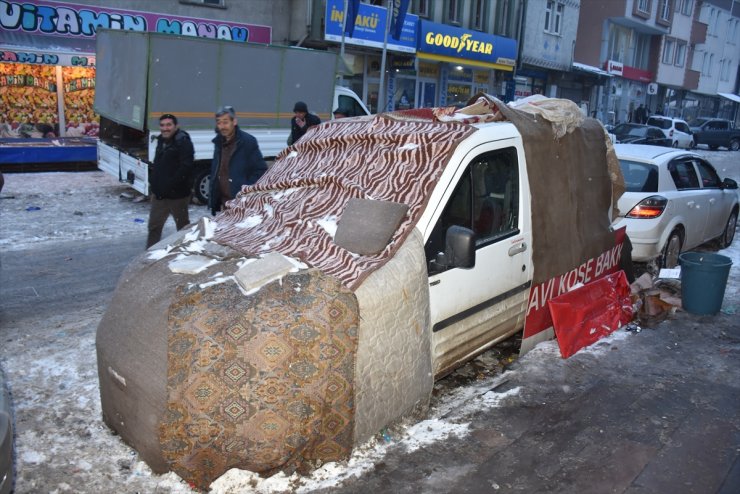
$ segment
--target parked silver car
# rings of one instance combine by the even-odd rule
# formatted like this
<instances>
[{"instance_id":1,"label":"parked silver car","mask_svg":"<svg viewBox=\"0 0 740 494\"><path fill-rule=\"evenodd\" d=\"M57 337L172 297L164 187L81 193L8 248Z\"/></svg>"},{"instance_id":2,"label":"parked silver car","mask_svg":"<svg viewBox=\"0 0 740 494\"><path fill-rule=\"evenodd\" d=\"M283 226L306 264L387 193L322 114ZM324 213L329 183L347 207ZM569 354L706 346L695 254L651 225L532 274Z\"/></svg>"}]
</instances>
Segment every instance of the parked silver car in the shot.
<instances>
[{"instance_id":1,"label":"parked silver car","mask_svg":"<svg viewBox=\"0 0 740 494\"><path fill-rule=\"evenodd\" d=\"M661 267L675 267L678 263L678 255L685 250L689 250L713 239L719 239L720 246L727 247L733 242L738 214L738 186L734 180L727 178L721 180L714 167L706 160L694 152L676 150L664 147L645 146L629 144L616 144L615 148L625 180L626 191L619 201L620 218L617 227L625 225L633 246L632 259L639 262L645 262L657 259Z\"/></svg>"}]
</instances>

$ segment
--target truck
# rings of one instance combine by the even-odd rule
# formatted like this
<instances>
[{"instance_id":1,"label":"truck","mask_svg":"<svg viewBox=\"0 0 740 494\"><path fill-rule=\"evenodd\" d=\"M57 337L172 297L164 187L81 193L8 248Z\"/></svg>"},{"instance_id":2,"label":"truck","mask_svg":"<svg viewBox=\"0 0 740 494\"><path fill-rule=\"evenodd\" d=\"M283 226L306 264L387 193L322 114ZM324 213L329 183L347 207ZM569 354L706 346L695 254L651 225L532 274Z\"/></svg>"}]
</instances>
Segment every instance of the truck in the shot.
<instances>
[{"instance_id":1,"label":"truck","mask_svg":"<svg viewBox=\"0 0 740 494\"><path fill-rule=\"evenodd\" d=\"M231 105L236 109L239 126L255 137L265 158L272 159L287 146L293 106L296 101L304 101L323 121L332 119L332 109L341 108L350 116L368 115L369 111L357 95L349 89L336 85L336 75L344 69L337 54L326 51L133 31L100 30L97 35L97 58L95 108L101 119L98 147L98 167L146 196L149 192L149 170L154 158L158 133L158 117L166 112L177 116L179 125L190 134L195 150L194 196L201 202L207 202L210 166L213 155L214 113L221 105Z\"/></svg>"},{"instance_id":2,"label":"truck","mask_svg":"<svg viewBox=\"0 0 740 494\"><path fill-rule=\"evenodd\" d=\"M715 118L697 118L690 123L690 127L693 134L695 144L706 144L710 149L715 150L721 146L733 151L740 151L740 129L735 128L734 122L730 120Z\"/></svg>"},{"instance_id":3,"label":"truck","mask_svg":"<svg viewBox=\"0 0 740 494\"><path fill-rule=\"evenodd\" d=\"M282 153L257 183L246 187L213 219L208 215L143 252L126 269L97 330L96 348L104 422L135 448L156 474L173 471L202 490L232 466L260 473L309 468L312 463L346 460L352 449L403 417L420 416L428 406L435 381L492 345L524 329L521 351L553 336L547 301L581 284L588 299L621 312L625 306L592 295L590 282L618 273L622 244L609 226L624 180L604 127L594 119L585 119L574 102L546 99L535 106L536 116L482 96L465 108L422 109L326 122ZM618 328L618 319L582 327L588 338Z\"/></svg>"}]
</instances>

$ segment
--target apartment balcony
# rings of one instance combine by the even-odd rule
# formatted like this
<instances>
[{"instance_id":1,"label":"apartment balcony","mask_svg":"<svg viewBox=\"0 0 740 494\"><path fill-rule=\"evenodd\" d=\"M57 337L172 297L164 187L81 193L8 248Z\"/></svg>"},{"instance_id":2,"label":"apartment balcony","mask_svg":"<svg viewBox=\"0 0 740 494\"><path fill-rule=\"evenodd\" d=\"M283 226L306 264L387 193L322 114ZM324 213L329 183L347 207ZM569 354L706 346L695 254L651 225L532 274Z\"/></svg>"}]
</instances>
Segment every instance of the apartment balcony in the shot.
<instances>
[{"instance_id":1,"label":"apartment balcony","mask_svg":"<svg viewBox=\"0 0 740 494\"><path fill-rule=\"evenodd\" d=\"M707 31L708 25L701 22L694 20L692 23L690 42L692 45L704 43L706 41Z\"/></svg>"},{"instance_id":2,"label":"apartment balcony","mask_svg":"<svg viewBox=\"0 0 740 494\"><path fill-rule=\"evenodd\" d=\"M695 70L687 69L685 73L684 82L684 89L693 90L699 89L698 88L700 76L700 72Z\"/></svg>"}]
</instances>

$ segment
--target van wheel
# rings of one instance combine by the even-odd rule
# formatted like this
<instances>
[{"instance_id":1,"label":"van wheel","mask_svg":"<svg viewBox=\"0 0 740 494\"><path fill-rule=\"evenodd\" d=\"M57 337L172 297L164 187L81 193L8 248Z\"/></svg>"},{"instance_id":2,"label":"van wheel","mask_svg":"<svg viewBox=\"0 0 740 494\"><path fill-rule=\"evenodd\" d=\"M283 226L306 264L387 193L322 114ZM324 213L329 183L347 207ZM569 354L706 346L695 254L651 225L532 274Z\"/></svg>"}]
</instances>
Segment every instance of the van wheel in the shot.
<instances>
[{"instance_id":1,"label":"van wheel","mask_svg":"<svg viewBox=\"0 0 740 494\"><path fill-rule=\"evenodd\" d=\"M678 141L673 141L672 146L674 148L678 148Z\"/></svg>"},{"instance_id":2,"label":"van wheel","mask_svg":"<svg viewBox=\"0 0 740 494\"><path fill-rule=\"evenodd\" d=\"M660 267L669 269L678 266L679 262L678 258L681 252L682 244L682 240L680 232L677 230L673 230L670 235L663 250L660 260Z\"/></svg>"},{"instance_id":3,"label":"van wheel","mask_svg":"<svg viewBox=\"0 0 740 494\"><path fill-rule=\"evenodd\" d=\"M733 151L737 151L740 150L740 139L733 139L730 143L729 149Z\"/></svg>"},{"instance_id":4,"label":"van wheel","mask_svg":"<svg viewBox=\"0 0 740 494\"><path fill-rule=\"evenodd\" d=\"M694 149L696 148L696 144L694 140L692 139L689 144L689 149Z\"/></svg>"},{"instance_id":5,"label":"van wheel","mask_svg":"<svg viewBox=\"0 0 740 494\"><path fill-rule=\"evenodd\" d=\"M733 211L730 215L723 233L720 238L720 248L729 248L733 241L735 233L738 214L737 211Z\"/></svg>"},{"instance_id":6,"label":"van wheel","mask_svg":"<svg viewBox=\"0 0 740 494\"><path fill-rule=\"evenodd\" d=\"M194 182L194 187L193 187L195 196L200 202L204 204L208 204L208 200L210 188L210 170L205 170L199 171L196 176Z\"/></svg>"}]
</instances>

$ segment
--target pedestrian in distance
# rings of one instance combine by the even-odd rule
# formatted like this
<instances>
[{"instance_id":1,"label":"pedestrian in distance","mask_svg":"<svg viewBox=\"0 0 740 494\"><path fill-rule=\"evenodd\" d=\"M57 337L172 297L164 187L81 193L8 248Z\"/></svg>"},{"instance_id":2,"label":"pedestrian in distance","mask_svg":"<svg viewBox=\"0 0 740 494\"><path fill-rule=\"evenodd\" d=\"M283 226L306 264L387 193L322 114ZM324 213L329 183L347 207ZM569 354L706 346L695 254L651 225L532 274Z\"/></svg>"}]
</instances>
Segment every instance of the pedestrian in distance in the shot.
<instances>
[{"instance_id":1,"label":"pedestrian in distance","mask_svg":"<svg viewBox=\"0 0 740 494\"><path fill-rule=\"evenodd\" d=\"M288 145L294 145L303 136L310 127L321 124L319 117L309 112L306 102L299 101L294 104L294 116L291 120L291 132L288 141Z\"/></svg>"},{"instance_id":2,"label":"pedestrian in distance","mask_svg":"<svg viewBox=\"0 0 740 494\"><path fill-rule=\"evenodd\" d=\"M190 224L188 206L191 198L193 177L194 148L189 134L178 127L178 120L173 114L164 114L159 118L160 134L157 139L157 145L150 179L151 195L150 199L151 205L148 226L147 249L160 241L163 228L169 216L173 217L178 231Z\"/></svg>"},{"instance_id":3,"label":"pedestrian in distance","mask_svg":"<svg viewBox=\"0 0 740 494\"><path fill-rule=\"evenodd\" d=\"M647 123L647 110L642 103L641 103L635 112L636 114L636 123L643 124Z\"/></svg>"},{"instance_id":4,"label":"pedestrian in distance","mask_svg":"<svg viewBox=\"0 0 740 494\"><path fill-rule=\"evenodd\" d=\"M215 114L217 136L213 139L214 147L214 154L211 167L210 180L209 206L213 215L222 209L226 202L234 198L244 185L253 185L263 174L268 169L256 140L252 135L239 129L234 107L229 106L222 106Z\"/></svg>"}]
</instances>

